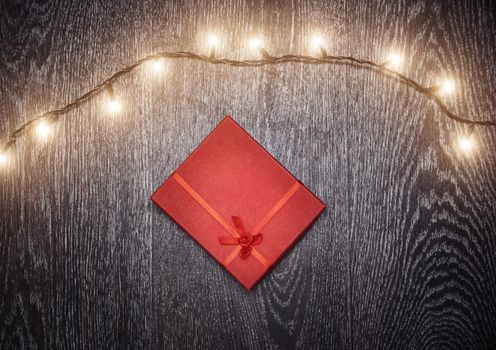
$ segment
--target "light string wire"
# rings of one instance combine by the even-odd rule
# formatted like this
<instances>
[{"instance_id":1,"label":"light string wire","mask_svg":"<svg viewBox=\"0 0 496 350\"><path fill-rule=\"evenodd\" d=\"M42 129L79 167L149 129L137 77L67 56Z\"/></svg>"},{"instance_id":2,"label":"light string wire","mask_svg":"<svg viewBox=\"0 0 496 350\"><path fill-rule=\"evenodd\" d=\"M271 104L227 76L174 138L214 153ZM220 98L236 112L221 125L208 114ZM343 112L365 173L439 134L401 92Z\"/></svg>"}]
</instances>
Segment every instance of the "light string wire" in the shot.
<instances>
[{"instance_id":1,"label":"light string wire","mask_svg":"<svg viewBox=\"0 0 496 350\"><path fill-rule=\"evenodd\" d=\"M353 66L366 68L392 77L412 88L435 102L446 117L456 122L468 125L470 135L476 126L496 126L496 121L470 119L452 112L436 93L440 90L440 86L425 87L418 82L397 71L387 67L387 63L378 63L368 60L360 59L350 56L330 55L320 46L321 57L290 54L279 56L271 56L264 48L259 48L263 59L237 60L215 57L215 49L213 48L208 56L191 52L180 51L176 52L160 52L146 56L119 70L97 85L72 101L61 107L46 112L28 121L10 134L8 140L3 147L4 152L10 149L16 142L19 137L26 132L40 120L51 122L55 121L62 116L101 92L106 91L113 96L112 84L121 77L131 72L145 63L160 59L186 59L199 61L215 65L225 65L237 67L256 67L289 63L296 63L320 65L325 64L348 64Z\"/></svg>"}]
</instances>

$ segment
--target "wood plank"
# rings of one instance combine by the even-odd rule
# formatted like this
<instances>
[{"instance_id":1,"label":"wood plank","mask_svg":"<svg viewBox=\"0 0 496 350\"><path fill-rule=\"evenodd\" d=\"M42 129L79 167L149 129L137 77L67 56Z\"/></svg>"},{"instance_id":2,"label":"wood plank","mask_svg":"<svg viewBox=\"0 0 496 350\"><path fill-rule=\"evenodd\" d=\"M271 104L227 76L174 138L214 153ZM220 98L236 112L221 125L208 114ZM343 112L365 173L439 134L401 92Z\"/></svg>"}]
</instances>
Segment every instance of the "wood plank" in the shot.
<instances>
[{"instance_id":1,"label":"wood plank","mask_svg":"<svg viewBox=\"0 0 496 350\"><path fill-rule=\"evenodd\" d=\"M322 66L289 65L258 68L234 68L187 61L170 61L162 78L141 69L119 81L113 89L124 102L124 114L110 118L102 108L107 96L97 97L60 120L50 141L43 143L28 135L17 143L13 168L0 177L0 349L75 348L167 348L488 349L496 346L496 129L476 129L477 149L470 157L460 155L453 144L463 129L446 119L436 107L419 94L378 73L346 65ZM270 53L308 53L308 36L315 31L330 39L328 51L381 61L390 49L400 49L407 60L401 71L426 84L434 84L438 76L453 75L459 88L449 102L455 111L477 118L494 120L496 107L495 87L496 23L491 1L385 1L367 2L351 0L323 1L185 0L181 2L87 2L51 0L43 4L32 1L0 4L0 140L31 115L53 108L87 90L121 67L140 57L161 50L207 51L204 42L209 31L223 34L218 56L257 57L248 50L247 38L260 32ZM230 114L268 150L329 205L326 211L301 241L252 292L247 292L148 199L151 194L226 114Z\"/></svg>"}]
</instances>

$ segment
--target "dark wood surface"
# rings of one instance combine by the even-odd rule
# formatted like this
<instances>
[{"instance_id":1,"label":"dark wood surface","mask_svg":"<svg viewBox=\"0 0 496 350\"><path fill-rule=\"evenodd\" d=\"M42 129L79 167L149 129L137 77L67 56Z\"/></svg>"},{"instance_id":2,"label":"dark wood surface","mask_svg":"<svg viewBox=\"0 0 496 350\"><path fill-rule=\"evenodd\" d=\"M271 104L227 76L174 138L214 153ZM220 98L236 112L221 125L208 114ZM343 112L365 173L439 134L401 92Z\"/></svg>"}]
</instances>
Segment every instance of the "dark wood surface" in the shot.
<instances>
[{"instance_id":1,"label":"dark wood surface","mask_svg":"<svg viewBox=\"0 0 496 350\"><path fill-rule=\"evenodd\" d=\"M476 129L477 149L471 156L462 156L454 145L463 128L445 119L440 111L421 95L379 74L345 65L325 66L284 65L261 68L234 68L187 61L168 62L167 75L158 79L143 69L121 80L114 88L125 103L125 111L120 117L109 118L102 110L103 97L92 100L59 121L51 141L39 143L33 136L23 137L16 146L12 168L0 176L0 349L196 348L201 349L276 348L375 349L496 349L496 129ZM135 1L116 3L101 1L10 1L0 4L0 140L34 114L51 109L79 95L122 66L157 50L205 51L204 34L214 30L224 34L219 56L250 57L245 38L256 31L264 33L267 48L274 54L308 52L308 34L318 30L329 39L329 52L381 61L391 47L400 50L407 59L401 71L428 85L444 74L456 79L458 88L448 103L457 112L483 119L496 119L496 18L492 2L472 1L259 1ZM328 204L328 208L302 240L252 292L246 291L149 200L149 196L226 114L232 115L267 149Z\"/></svg>"}]
</instances>

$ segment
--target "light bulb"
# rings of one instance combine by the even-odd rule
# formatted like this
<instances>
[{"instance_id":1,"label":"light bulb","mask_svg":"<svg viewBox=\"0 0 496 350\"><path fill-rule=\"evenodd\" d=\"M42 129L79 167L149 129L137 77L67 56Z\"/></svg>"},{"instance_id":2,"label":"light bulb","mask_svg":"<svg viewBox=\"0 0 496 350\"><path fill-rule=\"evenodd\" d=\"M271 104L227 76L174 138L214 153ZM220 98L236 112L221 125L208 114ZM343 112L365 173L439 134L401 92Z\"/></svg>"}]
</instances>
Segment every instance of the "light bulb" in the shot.
<instances>
[{"instance_id":1,"label":"light bulb","mask_svg":"<svg viewBox=\"0 0 496 350\"><path fill-rule=\"evenodd\" d=\"M440 86L440 93L444 94L445 95L451 94L454 91L455 87L455 83L451 80L447 79L443 81Z\"/></svg>"},{"instance_id":2,"label":"light bulb","mask_svg":"<svg viewBox=\"0 0 496 350\"><path fill-rule=\"evenodd\" d=\"M163 72L165 68L165 64L163 59L156 59L151 62L150 63L151 68L154 72L158 73Z\"/></svg>"},{"instance_id":3,"label":"light bulb","mask_svg":"<svg viewBox=\"0 0 496 350\"><path fill-rule=\"evenodd\" d=\"M308 47L309 45L310 54L318 54L318 55L323 57L327 57L327 52L324 47L326 43L324 37L317 33L318 34L314 34L309 37L309 41Z\"/></svg>"},{"instance_id":4,"label":"light bulb","mask_svg":"<svg viewBox=\"0 0 496 350\"><path fill-rule=\"evenodd\" d=\"M461 150L467 153L471 151L474 147L474 141L472 137L468 136L463 136L465 137L461 137L459 141L459 146Z\"/></svg>"},{"instance_id":5,"label":"light bulb","mask_svg":"<svg viewBox=\"0 0 496 350\"><path fill-rule=\"evenodd\" d=\"M208 46L211 48L217 48L219 44L219 40L218 36L214 35L210 35L207 40Z\"/></svg>"},{"instance_id":6,"label":"light bulb","mask_svg":"<svg viewBox=\"0 0 496 350\"><path fill-rule=\"evenodd\" d=\"M322 37L323 36L317 35L313 35L311 39L311 43L313 48L317 49L321 46L323 45L324 41Z\"/></svg>"},{"instance_id":7,"label":"light bulb","mask_svg":"<svg viewBox=\"0 0 496 350\"><path fill-rule=\"evenodd\" d=\"M7 162L7 155L3 153L0 153L0 166L2 166L6 164Z\"/></svg>"},{"instance_id":8,"label":"light bulb","mask_svg":"<svg viewBox=\"0 0 496 350\"><path fill-rule=\"evenodd\" d=\"M255 38L251 38L250 42L249 40L249 45L251 49L255 50L261 48L263 45L263 43L261 39L257 37L253 37Z\"/></svg>"},{"instance_id":9,"label":"light bulb","mask_svg":"<svg viewBox=\"0 0 496 350\"><path fill-rule=\"evenodd\" d=\"M402 59L400 55L395 53L391 53L387 58L387 65L393 68L397 68L396 69L400 67Z\"/></svg>"},{"instance_id":10,"label":"light bulb","mask_svg":"<svg viewBox=\"0 0 496 350\"><path fill-rule=\"evenodd\" d=\"M40 121L39 123L38 121L36 128L36 132L40 139L44 139L48 137L51 132L51 130L50 126L46 123L42 121Z\"/></svg>"},{"instance_id":11,"label":"light bulb","mask_svg":"<svg viewBox=\"0 0 496 350\"><path fill-rule=\"evenodd\" d=\"M121 112L122 108L122 107L121 103L117 100L116 99L112 99L108 101L107 105L107 109L109 113L114 114Z\"/></svg>"}]
</instances>

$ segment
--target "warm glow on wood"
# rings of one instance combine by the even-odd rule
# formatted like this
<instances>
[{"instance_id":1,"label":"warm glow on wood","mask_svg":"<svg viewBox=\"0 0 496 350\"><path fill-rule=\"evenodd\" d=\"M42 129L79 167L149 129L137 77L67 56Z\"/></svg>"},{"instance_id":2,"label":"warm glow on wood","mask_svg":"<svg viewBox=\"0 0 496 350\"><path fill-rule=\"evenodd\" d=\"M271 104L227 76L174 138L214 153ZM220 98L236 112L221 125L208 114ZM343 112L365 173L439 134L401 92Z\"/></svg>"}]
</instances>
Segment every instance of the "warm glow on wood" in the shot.
<instances>
[{"instance_id":1,"label":"warm glow on wood","mask_svg":"<svg viewBox=\"0 0 496 350\"><path fill-rule=\"evenodd\" d=\"M112 99L114 100L109 100L107 104L107 109L110 114L117 114L122 111L122 106L120 102L118 100Z\"/></svg>"},{"instance_id":2,"label":"warm glow on wood","mask_svg":"<svg viewBox=\"0 0 496 350\"><path fill-rule=\"evenodd\" d=\"M42 139L46 139L49 135L51 132L51 127L46 123L42 121L38 123L36 127L36 132L39 138Z\"/></svg>"}]
</instances>

